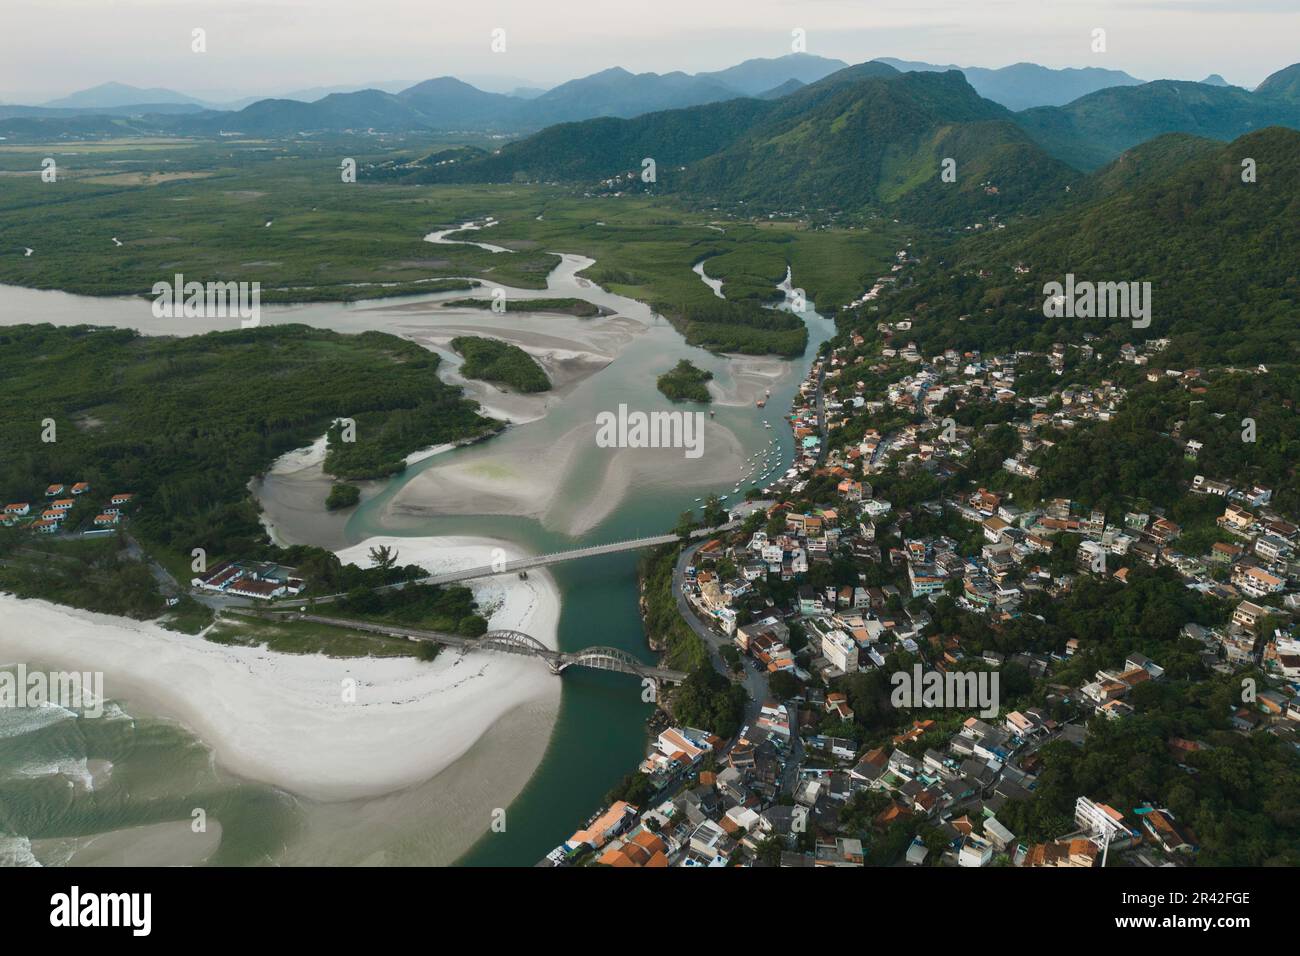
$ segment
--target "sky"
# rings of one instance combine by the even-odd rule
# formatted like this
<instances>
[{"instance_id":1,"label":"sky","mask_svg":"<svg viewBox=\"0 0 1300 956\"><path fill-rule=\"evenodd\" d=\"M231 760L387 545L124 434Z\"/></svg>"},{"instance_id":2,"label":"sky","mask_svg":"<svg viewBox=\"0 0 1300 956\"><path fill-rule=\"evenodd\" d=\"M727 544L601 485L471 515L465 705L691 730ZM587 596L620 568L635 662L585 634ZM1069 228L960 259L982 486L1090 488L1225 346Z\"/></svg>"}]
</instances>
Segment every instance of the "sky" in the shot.
<instances>
[{"instance_id":1,"label":"sky","mask_svg":"<svg viewBox=\"0 0 1300 956\"><path fill-rule=\"evenodd\" d=\"M790 53L792 30L804 30L807 52L854 62L885 56L947 64L996 67L1027 60L1051 67L1096 66L1124 70L1141 79L1201 79L1213 72L1248 88L1300 58L1300 0L747 0L0 0L0 101L35 103L109 81L170 89L212 101L314 88L454 75L504 89L518 82L546 87L616 65L638 72L717 70L752 57ZM206 53L192 52L192 30L206 31ZM1106 52L1093 52L1093 30L1105 29ZM493 30L505 30L504 51L492 52Z\"/></svg>"}]
</instances>

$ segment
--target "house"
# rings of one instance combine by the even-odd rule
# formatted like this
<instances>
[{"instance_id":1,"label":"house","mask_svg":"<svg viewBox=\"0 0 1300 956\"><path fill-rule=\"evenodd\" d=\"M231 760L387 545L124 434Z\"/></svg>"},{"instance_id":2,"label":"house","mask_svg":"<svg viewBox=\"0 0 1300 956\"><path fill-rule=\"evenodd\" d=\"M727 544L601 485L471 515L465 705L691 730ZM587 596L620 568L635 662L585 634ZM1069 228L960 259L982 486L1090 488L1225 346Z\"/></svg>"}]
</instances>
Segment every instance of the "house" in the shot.
<instances>
[{"instance_id":1,"label":"house","mask_svg":"<svg viewBox=\"0 0 1300 956\"><path fill-rule=\"evenodd\" d=\"M1030 848L1021 865L1027 867L1092 867L1096 865L1098 850L1096 846L1090 839L1074 839L1066 842L1039 844Z\"/></svg>"},{"instance_id":2,"label":"house","mask_svg":"<svg viewBox=\"0 0 1300 956\"><path fill-rule=\"evenodd\" d=\"M1232 615L1232 622L1244 628L1251 630L1257 630L1261 623L1272 613L1272 609L1243 600L1235 608Z\"/></svg>"},{"instance_id":3,"label":"house","mask_svg":"<svg viewBox=\"0 0 1300 956\"><path fill-rule=\"evenodd\" d=\"M1285 580L1258 567L1238 567L1233 573L1231 578L1233 585L1252 597L1262 598L1268 595L1281 592L1285 586Z\"/></svg>"},{"instance_id":4,"label":"house","mask_svg":"<svg viewBox=\"0 0 1300 956\"><path fill-rule=\"evenodd\" d=\"M730 854L733 842L720 825L709 819L703 819L690 834L689 844L692 851L709 860L726 859Z\"/></svg>"},{"instance_id":5,"label":"house","mask_svg":"<svg viewBox=\"0 0 1300 956\"><path fill-rule=\"evenodd\" d=\"M92 486L87 482L77 482L72 487L71 492L75 497L86 493L90 491Z\"/></svg>"},{"instance_id":6,"label":"house","mask_svg":"<svg viewBox=\"0 0 1300 956\"><path fill-rule=\"evenodd\" d=\"M855 838L837 837L833 840L817 841L814 866L823 867L860 867L864 865L864 855L861 841Z\"/></svg>"},{"instance_id":7,"label":"house","mask_svg":"<svg viewBox=\"0 0 1300 956\"><path fill-rule=\"evenodd\" d=\"M67 511L72 509L75 504L75 500L71 499L56 499L50 504L51 509L58 511Z\"/></svg>"},{"instance_id":8,"label":"house","mask_svg":"<svg viewBox=\"0 0 1300 956\"><path fill-rule=\"evenodd\" d=\"M35 521L30 526L31 530L36 533L52 534L57 532L60 527L60 523L55 520L41 518Z\"/></svg>"},{"instance_id":9,"label":"house","mask_svg":"<svg viewBox=\"0 0 1300 956\"><path fill-rule=\"evenodd\" d=\"M52 498L64 493L65 486L62 484L52 484L46 487L45 496Z\"/></svg>"},{"instance_id":10,"label":"house","mask_svg":"<svg viewBox=\"0 0 1300 956\"><path fill-rule=\"evenodd\" d=\"M1141 815L1142 826L1159 845L1167 852L1192 852L1195 848L1167 811L1154 809Z\"/></svg>"},{"instance_id":11,"label":"house","mask_svg":"<svg viewBox=\"0 0 1300 956\"><path fill-rule=\"evenodd\" d=\"M843 693L834 692L827 695L824 706L827 713L835 713L841 720L850 721L854 718L854 711L849 705L847 696Z\"/></svg>"},{"instance_id":12,"label":"house","mask_svg":"<svg viewBox=\"0 0 1300 956\"><path fill-rule=\"evenodd\" d=\"M972 833L965 838L958 856L958 866L969 868L978 868L988 865L992 860L994 853L994 847L990 841Z\"/></svg>"},{"instance_id":13,"label":"house","mask_svg":"<svg viewBox=\"0 0 1300 956\"><path fill-rule=\"evenodd\" d=\"M602 848L611 838L624 831L637 815L637 808L624 801L617 801L587 824L585 828L574 833L565 844L574 849L584 845L597 849Z\"/></svg>"},{"instance_id":14,"label":"house","mask_svg":"<svg viewBox=\"0 0 1300 956\"><path fill-rule=\"evenodd\" d=\"M127 504L135 497L135 493L119 493L111 495L110 504L116 506L121 506Z\"/></svg>"},{"instance_id":15,"label":"house","mask_svg":"<svg viewBox=\"0 0 1300 956\"><path fill-rule=\"evenodd\" d=\"M17 516L24 516L30 513L30 504L25 501L20 503L14 503L6 505L4 509L4 514L6 517Z\"/></svg>"},{"instance_id":16,"label":"house","mask_svg":"<svg viewBox=\"0 0 1300 956\"><path fill-rule=\"evenodd\" d=\"M617 867L650 868L668 867L667 846L660 836L646 829L640 829L632 838L615 847L609 849L596 861L602 865Z\"/></svg>"},{"instance_id":17,"label":"house","mask_svg":"<svg viewBox=\"0 0 1300 956\"><path fill-rule=\"evenodd\" d=\"M118 524L121 515L114 513L102 513L93 518L93 524L97 527L110 527Z\"/></svg>"},{"instance_id":18,"label":"house","mask_svg":"<svg viewBox=\"0 0 1300 956\"><path fill-rule=\"evenodd\" d=\"M228 593L251 598L267 600L284 595L288 589L284 582L265 580L260 580L250 577L241 577L235 581L226 589Z\"/></svg>"}]
</instances>

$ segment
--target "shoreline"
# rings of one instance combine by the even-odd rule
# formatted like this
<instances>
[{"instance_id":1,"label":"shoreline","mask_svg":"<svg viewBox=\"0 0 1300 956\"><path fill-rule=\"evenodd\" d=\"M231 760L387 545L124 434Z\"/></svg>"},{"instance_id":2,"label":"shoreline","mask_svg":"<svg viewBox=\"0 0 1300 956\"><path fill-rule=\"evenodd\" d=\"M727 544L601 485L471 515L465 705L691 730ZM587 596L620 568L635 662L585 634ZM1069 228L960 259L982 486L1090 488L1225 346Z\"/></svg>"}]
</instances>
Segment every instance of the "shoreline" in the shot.
<instances>
[{"instance_id":1,"label":"shoreline","mask_svg":"<svg viewBox=\"0 0 1300 956\"><path fill-rule=\"evenodd\" d=\"M452 766L505 717L525 706L536 721L549 714L543 741L511 756L531 774L542 759L559 705L560 683L537 661L504 655L442 653L432 664L409 658L341 658L273 653L264 649L220 645L144 623L0 594L0 612L8 623L0 637L0 657L40 659L55 666L104 671L106 694L126 704L128 712L164 716L186 727L205 743L219 766L239 777L271 785L320 804L375 798L430 782ZM550 576L540 572L526 579L492 579L475 594L493 629L513 626L555 647L559 610L558 590ZM482 552L500 547L516 558L507 542L475 538L376 539L348 549L364 554L371 545L396 542L405 561L421 562L409 545L440 558L430 570L481 563ZM356 703L345 702L340 688L345 680L355 680Z\"/></svg>"}]
</instances>

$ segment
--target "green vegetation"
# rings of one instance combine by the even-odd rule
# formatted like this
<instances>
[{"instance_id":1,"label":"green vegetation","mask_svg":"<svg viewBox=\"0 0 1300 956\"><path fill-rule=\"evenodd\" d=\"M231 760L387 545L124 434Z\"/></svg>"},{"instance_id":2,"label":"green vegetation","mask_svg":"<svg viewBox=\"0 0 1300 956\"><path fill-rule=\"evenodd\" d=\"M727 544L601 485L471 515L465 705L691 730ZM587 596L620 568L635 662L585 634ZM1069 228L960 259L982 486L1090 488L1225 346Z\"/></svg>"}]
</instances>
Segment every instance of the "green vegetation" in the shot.
<instances>
[{"instance_id":1,"label":"green vegetation","mask_svg":"<svg viewBox=\"0 0 1300 956\"><path fill-rule=\"evenodd\" d=\"M667 313L669 319L690 344L716 352L737 352L745 354L774 354L792 356L802 355L807 345L807 329L802 319L790 313L748 304L715 301L686 305Z\"/></svg>"},{"instance_id":2,"label":"green vegetation","mask_svg":"<svg viewBox=\"0 0 1300 956\"><path fill-rule=\"evenodd\" d=\"M568 314L583 318L596 316L603 313L602 308L583 299L562 297L558 298L514 299L503 300L501 304L506 312L536 312ZM447 307L472 308L488 310L494 307L493 299L476 298L452 300L446 304Z\"/></svg>"},{"instance_id":3,"label":"green vegetation","mask_svg":"<svg viewBox=\"0 0 1300 956\"><path fill-rule=\"evenodd\" d=\"M1172 339L1159 361L1174 369L1213 365L1295 364L1300 353L1294 326L1300 290L1290 252L1300 243L1300 131L1273 128L1250 134L1208 156L1193 148L1192 158L1167 175L1135 178L1136 186L1091 199L1039 220L960 242L943 250L916 271L914 285L882 300L882 317L914 319L911 336L921 349L1048 350L1053 342L1077 341L1082 332L1097 334L1099 354L1112 358L1122 343L1160 337ZM1063 282L1067 272L1081 281L1151 282L1151 325L1137 336L1129 318L1044 317L1044 283ZM1260 177L1253 183L1242 182L1241 156L1255 158ZM1171 145L1156 142L1152 162L1159 166ZM1140 166L1149 147L1141 147L1131 162ZM1012 268L1022 262L1028 271L1019 275Z\"/></svg>"},{"instance_id":4,"label":"green vegetation","mask_svg":"<svg viewBox=\"0 0 1300 956\"><path fill-rule=\"evenodd\" d=\"M149 294L153 284L182 270L189 281L260 281L263 302L341 301L475 288L475 278L540 290L558 258L546 252L522 250L500 255L469 245L431 245L422 238L438 225L462 222L479 212L472 190L431 190L372 183L367 170L390 153L376 155L374 141L341 139L329 141L197 142L130 145L88 144L71 155L63 145L18 148L0 155L0 170L38 170L44 155L59 160L59 183L46 185L36 176L6 176L0 203L0 247L20 250L18 255L0 256L0 282L96 295ZM340 155L357 158L359 183L342 184L338 168ZM24 245L37 251L29 258L20 254Z\"/></svg>"},{"instance_id":5,"label":"green vegetation","mask_svg":"<svg viewBox=\"0 0 1300 956\"><path fill-rule=\"evenodd\" d=\"M89 481L93 498L123 491L137 494L129 520L133 534L152 546L183 554L202 546L211 558L222 555L247 557L265 553L266 539L246 484L283 453L310 443L342 415L356 419L355 443L332 442L325 468L344 477L363 477L402 469L402 457L422 447L485 433L496 427L435 374L439 358L413 343L375 332L353 336L295 326L273 326L177 339L141 336L129 331L19 326L0 330L0 399L15 412L0 419L0 485L8 501L40 501L49 482ZM57 441L41 441L44 417L54 419Z\"/></svg>"},{"instance_id":6,"label":"green vegetation","mask_svg":"<svg viewBox=\"0 0 1300 956\"><path fill-rule=\"evenodd\" d=\"M1112 87L1096 91L1063 106L1029 109L1017 115L1017 121L1045 150L1080 169L1092 169L1108 162L1122 151L1166 133L1177 132L1228 141L1252 130L1275 125L1300 126L1300 99L1294 87L1295 65L1276 73L1252 93L1238 87L1219 87L1202 83L1162 80L1136 86Z\"/></svg>"},{"instance_id":7,"label":"green vegetation","mask_svg":"<svg viewBox=\"0 0 1300 956\"><path fill-rule=\"evenodd\" d=\"M708 666L708 651L702 640L681 617L672 590L672 574L679 552L677 545L668 545L647 553L641 560L639 570L643 600L643 621L651 646L664 651L664 666L686 671Z\"/></svg>"},{"instance_id":8,"label":"green vegetation","mask_svg":"<svg viewBox=\"0 0 1300 956\"><path fill-rule=\"evenodd\" d=\"M419 629L432 630L472 637L482 636L487 630L487 620L480 615L471 590L459 585L441 586L412 584L400 589L376 592L364 586L354 588L336 602L330 612L336 609L343 616L354 616L370 621L380 621Z\"/></svg>"},{"instance_id":9,"label":"green vegetation","mask_svg":"<svg viewBox=\"0 0 1300 956\"><path fill-rule=\"evenodd\" d=\"M628 189L641 185L642 158L653 156L665 175L670 168L701 159L732 142L774 106L770 101L736 99L689 108L656 112L630 119L607 117L554 126L498 150L463 162L449 163L439 154L428 157L426 168L414 174L397 169L396 173L414 181L438 183L591 181L618 175Z\"/></svg>"},{"instance_id":10,"label":"green vegetation","mask_svg":"<svg viewBox=\"0 0 1300 956\"><path fill-rule=\"evenodd\" d=\"M473 336L459 336L451 340L451 347L465 359L460 370L464 376L510 386L520 392L531 393L550 390L550 382L544 370L535 360L519 347L496 339Z\"/></svg>"},{"instance_id":11,"label":"green vegetation","mask_svg":"<svg viewBox=\"0 0 1300 956\"><path fill-rule=\"evenodd\" d=\"M305 621L276 620L228 611L205 636L208 640L220 644L246 646L260 646L279 653L300 654L324 654L334 658L416 656L421 646L404 639Z\"/></svg>"},{"instance_id":12,"label":"green vegetation","mask_svg":"<svg viewBox=\"0 0 1300 956\"><path fill-rule=\"evenodd\" d=\"M37 598L101 613L148 619L158 616L166 607L148 564L127 555L121 535L73 540L34 539L31 535L17 528L0 530L0 589L24 598Z\"/></svg>"},{"instance_id":13,"label":"green vegetation","mask_svg":"<svg viewBox=\"0 0 1300 956\"><path fill-rule=\"evenodd\" d=\"M354 485L343 483L337 483L332 485L326 500L326 508L332 511L354 506L360 501L360 488Z\"/></svg>"},{"instance_id":14,"label":"green vegetation","mask_svg":"<svg viewBox=\"0 0 1300 956\"><path fill-rule=\"evenodd\" d=\"M734 736L742 727L747 696L743 686L732 683L716 671L709 662L692 669L682 685L672 692L670 706L673 716L679 723L707 730L725 739Z\"/></svg>"},{"instance_id":15,"label":"green vegetation","mask_svg":"<svg viewBox=\"0 0 1300 956\"><path fill-rule=\"evenodd\" d=\"M711 402L711 396L706 383L714 378L712 372L699 369L688 360L682 358L673 369L659 376L657 380L658 390L673 402L698 402L707 403Z\"/></svg>"}]
</instances>

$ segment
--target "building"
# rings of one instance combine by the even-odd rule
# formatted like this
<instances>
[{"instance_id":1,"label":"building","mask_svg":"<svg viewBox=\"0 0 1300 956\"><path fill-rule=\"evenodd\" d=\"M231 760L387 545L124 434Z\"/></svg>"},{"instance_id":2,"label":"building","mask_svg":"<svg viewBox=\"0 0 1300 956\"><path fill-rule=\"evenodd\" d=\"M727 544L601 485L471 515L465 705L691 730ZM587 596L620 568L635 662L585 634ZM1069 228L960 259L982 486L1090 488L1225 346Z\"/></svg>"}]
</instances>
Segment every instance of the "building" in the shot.
<instances>
[{"instance_id":1,"label":"building","mask_svg":"<svg viewBox=\"0 0 1300 956\"><path fill-rule=\"evenodd\" d=\"M843 673L855 673L858 669L858 645L846 634L836 628L822 633L822 654L833 666Z\"/></svg>"},{"instance_id":2,"label":"building","mask_svg":"<svg viewBox=\"0 0 1300 956\"><path fill-rule=\"evenodd\" d=\"M1285 580L1258 567L1238 567L1232 574L1232 583L1242 591L1253 597L1263 598L1270 594L1279 593L1285 588Z\"/></svg>"},{"instance_id":3,"label":"building","mask_svg":"<svg viewBox=\"0 0 1300 956\"><path fill-rule=\"evenodd\" d=\"M1261 624L1268 616L1272 612L1270 608L1262 606L1243 600L1235 608L1232 615L1232 622L1250 630L1257 630Z\"/></svg>"},{"instance_id":4,"label":"building","mask_svg":"<svg viewBox=\"0 0 1300 956\"><path fill-rule=\"evenodd\" d=\"M1075 821L1080 828L1092 834L1094 838L1103 843L1108 842L1112 844L1129 842L1134 835L1124 823L1123 814L1106 804L1095 803L1086 797L1080 796L1076 802Z\"/></svg>"}]
</instances>

